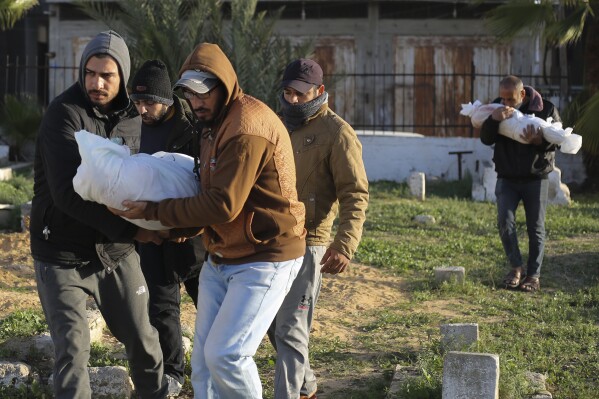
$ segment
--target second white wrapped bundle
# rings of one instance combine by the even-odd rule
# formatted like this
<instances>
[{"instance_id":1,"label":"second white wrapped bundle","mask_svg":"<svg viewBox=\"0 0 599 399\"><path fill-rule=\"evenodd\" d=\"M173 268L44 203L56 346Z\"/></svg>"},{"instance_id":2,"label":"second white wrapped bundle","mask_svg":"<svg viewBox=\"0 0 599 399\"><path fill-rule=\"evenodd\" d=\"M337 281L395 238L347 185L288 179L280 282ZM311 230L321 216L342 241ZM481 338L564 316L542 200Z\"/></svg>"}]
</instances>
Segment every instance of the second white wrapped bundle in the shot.
<instances>
[{"instance_id":1,"label":"second white wrapped bundle","mask_svg":"<svg viewBox=\"0 0 599 399\"><path fill-rule=\"evenodd\" d=\"M559 145L561 153L576 154L580 148L582 143L582 137L572 132L572 128L563 129L561 122L552 122L551 117L547 121L533 115L526 115L515 109L511 117L502 121L499 125L499 134L524 144L530 144L523 137L523 131L528 125L532 125L536 128L541 128L544 138L550 143ZM488 117L492 114L494 110L504 106L498 103L484 104L477 100L474 103L462 104L461 115L470 116L472 125L476 128L480 128Z\"/></svg>"},{"instance_id":2,"label":"second white wrapped bundle","mask_svg":"<svg viewBox=\"0 0 599 399\"><path fill-rule=\"evenodd\" d=\"M75 133L75 138L78 144L82 161L73 180L74 189L83 199L97 202L118 209L124 209L122 205L123 200L158 201L169 198L180 198L196 196L199 192L199 184L193 171L194 165L193 158L183 154L176 153L158 152L152 155L142 153L131 155L128 148L114 143L109 140L83 130ZM152 221L137 219L129 221L139 226L151 230L158 230L169 229L158 221Z\"/></svg>"}]
</instances>

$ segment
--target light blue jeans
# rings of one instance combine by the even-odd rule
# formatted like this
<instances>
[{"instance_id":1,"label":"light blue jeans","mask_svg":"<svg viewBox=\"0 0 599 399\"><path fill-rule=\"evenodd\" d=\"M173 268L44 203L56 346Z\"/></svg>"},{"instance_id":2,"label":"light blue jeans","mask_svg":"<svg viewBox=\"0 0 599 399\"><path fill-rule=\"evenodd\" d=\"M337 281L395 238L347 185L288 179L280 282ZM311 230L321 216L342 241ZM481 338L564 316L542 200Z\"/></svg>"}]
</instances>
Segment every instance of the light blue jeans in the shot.
<instances>
[{"instance_id":1,"label":"light blue jeans","mask_svg":"<svg viewBox=\"0 0 599 399\"><path fill-rule=\"evenodd\" d=\"M262 387L257 368L253 357L300 269L303 261L303 257L283 262L256 262L237 265L219 264L213 263L211 257L204 263L199 279L199 289L193 352L191 360L192 368L191 380L195 399L239 399L262 398Z\"/></svg>"}]
</instances>

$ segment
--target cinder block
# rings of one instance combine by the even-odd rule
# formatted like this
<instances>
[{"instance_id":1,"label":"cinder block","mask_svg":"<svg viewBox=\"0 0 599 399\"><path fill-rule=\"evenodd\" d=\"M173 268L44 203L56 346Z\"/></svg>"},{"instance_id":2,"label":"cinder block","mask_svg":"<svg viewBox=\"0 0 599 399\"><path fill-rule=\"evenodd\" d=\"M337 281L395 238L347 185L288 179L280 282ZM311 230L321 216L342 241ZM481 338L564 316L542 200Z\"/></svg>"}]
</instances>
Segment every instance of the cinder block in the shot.
<instances>
[{"instance_id":1,"label":"cinder block","mask_svg":"<svg viewBox=\"0 0 599 399\"><path fill-rule=\"evenodd\" d=\"M442 399L498 399L499 373L499 356L495 354L479 353L456 352L452 351L445 356L443 370Z\"/></svg>"},{"instance_id":2,"label":"cinder block","mask_svg":"<svg viewBox=\"0 0 599 399\"><path fill-rule=\"evenodd\" d=\"M446 281L453 283L463 283L465 278L465 268L458 266L451 266L449 267L438 267L434 269L435 281L438 285Z\"/></svg>"},{"instance_id":3,"label":"cinder block","mask_svg":"<svg viewBox=\"0 0 599 399\"><path fill-rule=\"evenodd\" d=\"M441 325L440 330L442 336L441 345L447 350L459 350L465 348L478 341L479 337L478 323L457 323L455 324L447 324Z\"/></svg>"}]
</instances>

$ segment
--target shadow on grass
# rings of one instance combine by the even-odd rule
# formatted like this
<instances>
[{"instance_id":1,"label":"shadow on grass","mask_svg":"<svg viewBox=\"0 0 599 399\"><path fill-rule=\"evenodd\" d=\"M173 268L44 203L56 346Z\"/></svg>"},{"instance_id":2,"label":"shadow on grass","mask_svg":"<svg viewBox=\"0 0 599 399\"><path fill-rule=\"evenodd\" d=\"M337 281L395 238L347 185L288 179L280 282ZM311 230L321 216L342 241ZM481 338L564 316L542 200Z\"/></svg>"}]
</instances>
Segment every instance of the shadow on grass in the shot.
<instances>
[{"instance_id":1,"label":"shadow on grass","mask_svg":"<svg viewBox=\"0 0 599 399\"><path fill-rule=\"evenodd\" d=\"M565 292L571 293L581 289L597 287L599 284L599 263L596 262L599 257L599 252L578 252L576 253L550 256L546 256L544 260L541 278L543 282L543 287L548 288L558 289Z\"/></svg>"}]
</instances>

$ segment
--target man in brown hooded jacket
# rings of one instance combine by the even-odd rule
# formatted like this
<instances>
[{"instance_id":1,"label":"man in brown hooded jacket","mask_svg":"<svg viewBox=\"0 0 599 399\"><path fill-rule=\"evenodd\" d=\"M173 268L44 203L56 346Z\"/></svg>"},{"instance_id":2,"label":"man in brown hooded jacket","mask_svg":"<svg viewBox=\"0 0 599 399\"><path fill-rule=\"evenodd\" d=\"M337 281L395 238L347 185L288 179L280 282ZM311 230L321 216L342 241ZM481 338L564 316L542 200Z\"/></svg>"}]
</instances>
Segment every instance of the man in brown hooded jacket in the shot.
<instances>
[{"instance_id":1,"label":"man in brown hooded jacket","mask_svg":"<svg viewBox=\"0 0 599 399\"><path fill-rule=\"evenodd\" d=\"M166 226L189 229L171 230L170 237L187 236L199 233L197 227L203 228L203 240L209 256L201 269L191 378L196 398L262 398L262 388L253 356L300 268L305 250L304 206L297 198L294 160L290 139L286 129L275 113L260 101L242 92L232 65L220 48L215 44L201 43L193 50L180 70L180 78L175 86L181 88L197 118L205 127L202 132L199 168L202 192L196 197L164 200L159 203L124 201L127 211L113 211L120 215L135 219L159 220Z\"/></svg>"}]
</instances>

